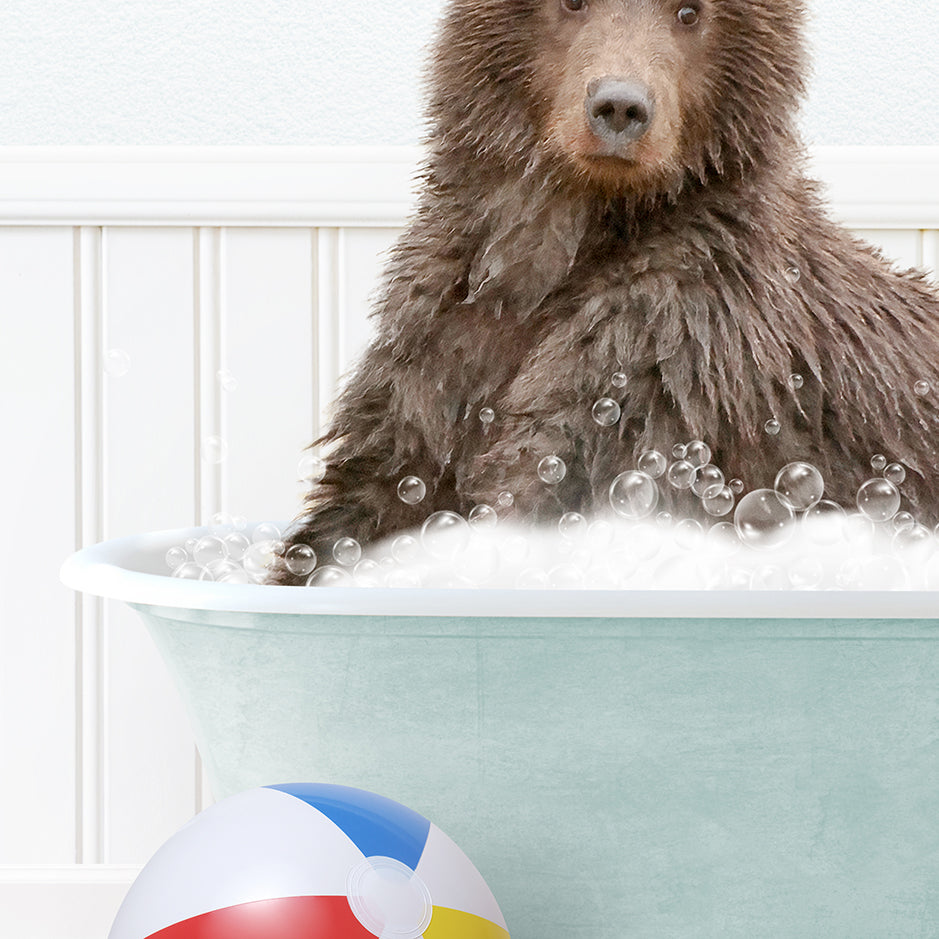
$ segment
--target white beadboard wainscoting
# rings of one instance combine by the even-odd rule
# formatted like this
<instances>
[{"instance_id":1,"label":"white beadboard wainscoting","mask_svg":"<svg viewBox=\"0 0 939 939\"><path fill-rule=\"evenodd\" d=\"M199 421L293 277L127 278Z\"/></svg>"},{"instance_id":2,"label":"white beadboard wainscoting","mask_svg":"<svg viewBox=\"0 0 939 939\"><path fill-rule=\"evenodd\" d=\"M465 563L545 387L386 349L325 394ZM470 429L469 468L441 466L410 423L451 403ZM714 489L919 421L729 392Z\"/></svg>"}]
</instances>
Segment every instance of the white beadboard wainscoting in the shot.
<instances>
[{"instance_id":1,"label":"white beadboard wainscoting","mask_svg":"<svg viewBox=\"0 0 939 939\"><path fill-rule=\"evenodd\" d=\"M166 838L211 800L184 715L160 660L135 615L124 606L76 596L57 582L58 566L76 547L123 534L200 523L220 508L256 519L291 517L297 506L296 465L302 449L315 436L341 376L368 338L367 304L385 252L408 215L419 152L412 149L25 149L0 149L0 491L4 509L0 564L0 935L12 939L101 939L134 873ZM814 154L814 172L828 184L836 215L904 265L939 269L939 148L829 149ZM200 457L206 437L223 440L226 459L210 464Z\"/></svg>"}]
</instances>

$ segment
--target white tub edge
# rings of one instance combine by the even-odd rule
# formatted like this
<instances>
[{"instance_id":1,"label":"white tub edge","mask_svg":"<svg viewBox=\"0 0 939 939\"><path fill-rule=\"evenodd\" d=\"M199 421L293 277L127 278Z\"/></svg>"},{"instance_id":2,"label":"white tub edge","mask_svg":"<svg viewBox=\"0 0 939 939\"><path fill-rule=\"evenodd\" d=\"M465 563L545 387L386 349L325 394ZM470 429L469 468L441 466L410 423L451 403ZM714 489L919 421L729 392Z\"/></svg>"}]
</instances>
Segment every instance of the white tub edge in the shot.
<instances>
[{"instance_id":1,"label":"white tub edge","mask_svg":"<svg viewBox=\"0 0 939 939\"><path fill-rule=\"evenodd\" d=\"M59 573L64 584L80 592L124 602L172 608L257 613L351 615L493 617L593 617L727 619L939 619L939 591L714 591L636 590L631 591L463 589L320 588L218 584L184 580L134 569L134 560L148 555L161 557L168 547L207 532L203 527L136 534L103 542L81 549L66 560Z\"/></svg>"}]
</instances>

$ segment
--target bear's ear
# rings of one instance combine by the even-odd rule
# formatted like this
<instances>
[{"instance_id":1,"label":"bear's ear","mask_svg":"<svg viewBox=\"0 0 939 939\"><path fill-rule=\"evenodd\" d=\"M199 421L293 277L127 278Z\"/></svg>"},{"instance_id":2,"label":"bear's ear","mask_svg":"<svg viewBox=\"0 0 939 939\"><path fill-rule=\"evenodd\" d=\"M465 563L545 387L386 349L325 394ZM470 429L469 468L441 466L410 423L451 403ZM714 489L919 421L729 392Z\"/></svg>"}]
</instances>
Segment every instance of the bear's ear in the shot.
<instances>
[{"instance_id":1,"label":"bear's ear","mask_svg":"<svg viewBox=\"0 0 939 939\"><path fill-rule=\"evenodd\" d=\"M530 201L521 201L518 192L510 193L500 186L501 192L495 192L488 213L489 229L470 265L466 302L491 307L496 317L505 314L520 320L528 317L554 289L558 287L570 271L586 229L589 209L583 200L566 199L555 194L547 198L536 196Z\"/></svg>"}]
</instances>

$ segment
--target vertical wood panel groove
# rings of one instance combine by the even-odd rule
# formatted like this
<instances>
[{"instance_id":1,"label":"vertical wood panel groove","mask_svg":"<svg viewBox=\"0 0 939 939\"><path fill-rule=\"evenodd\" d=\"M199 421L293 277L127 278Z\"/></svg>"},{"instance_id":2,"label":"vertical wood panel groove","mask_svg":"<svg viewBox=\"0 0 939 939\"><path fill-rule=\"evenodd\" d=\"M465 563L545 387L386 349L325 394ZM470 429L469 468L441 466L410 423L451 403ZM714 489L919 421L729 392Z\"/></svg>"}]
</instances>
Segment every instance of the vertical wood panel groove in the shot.
<instances>
[{"instance_id":1,"label":"vertical wood panel groove","mask_svg":"<svg viewBox=\"0 0 939 939\"><path fill-rule=\"evenodd\" d=\"M106 479L104 448L103 352L105 339L103 279L104 257L104 239L102 230L94 226L75 229L74 256L76 343L76 374L77 466L79 501L77 508L78 538L83 545L93 543L105 537L105 512L103 495ZM76 669L76 729L78 758L76 799L78 806L76 855L81 863L103 863L106 840L106 814L107 782L104 771L106 749L104 667L104 603L98 598L82 595L77 630Z\"/></svg>"},{"instance_id":2,"label":"vertical wood panel groove","mask_svg":"<svg viewBox=\"0 0 939 939\"><path fill-rule=\"evenodd\" d=\"M227 440L225 417L226 406L219 379L220 370L224 367L224 310L223 283L224 229L202 227L193 230L194 255L193 276L194 306L194 392L195 402L193 455L195 491L194 503L200 524L207 524L212 515L220 511L225 503L225 462L209 464L202 459L202 448L205 437L211 435ZM195 813L200 812L211 800L206 773L199 752L194 750L193 800Z\"/></svg>"},{"instance_id":3,"label":"vertical wood panel groove","mask_svg":"<svg viewBox=\"0 0 939 939\"><path fill-rule=\"evenodd\" d=\"M311 411L314 423L311 440L319 439L321 431L321 407L319 383L318 378L321 341L320 337L319 268L319 228L310 228L310 235L311 317L310 373L312 377L310 388Z\"/></svg>"},{"instance_id":4,"label":"vertical wood panel groove","mask_svg":"<svg viewBox=\"0 0 939 939\"><path fill-rule=\"evenodd\" d=\"M82 454L83 442L82 335L82 229L76 226L72 230L73 334L73 416L74 515L75 551L85 545L83 523L83 463ZM84 791L82 775L83 757L83 744L82 725L83 663L82 654L84 621L83 617L84 595L77 592L74 597L74 740L73 744L75 769L74 802L75 828L74 856L76 865L82 863L84 850L83 827L83 803Z\"/></svg>"},{"instance_id":5,"label":"vertical wood panel groove","mask_svg":"<svg viewBox=\"0 0 939 939\"><path fill-rule=\"evenodd\" d=\"M318 356L314 373L317 386L316 436L322 433L328 414L328 407L334 396L337 382L340 357L340 343L338 323L341 300L341 254L342 242L340 228L321 228L317 230L316 303L317 316Z\"/></svg>"},{"instance_id":6,"label":"vertical wood panel groove","mask_svg":"<svg viewBox=\"0 0 939 939\"><path fill-rule=\"evenodd\" d=\"M939 268L939 230L933 229L929 229L922 232L922 256L921 267L935 280Z\"/></svg>"},{"instance_id":7,"label":"vertical wood panel groove","mask_svg":"<svg viewBox=\"0 0 939 939\"><path fill-rule=\"evenodd\" d=\"M226 440L223 418L224 405L218 376L222 366L222 320L221 275L223 232L216 228L195 229L196 257L194 269L195 293L194 299L195 321L194 390L196 402L194 453L194 476L197 488L195 503L201 524L206 524L210 517L222 509L226 460L217 463L208 463L202 459L202 446L207 436L215 436Z\"/></svg>"}]
</instances>

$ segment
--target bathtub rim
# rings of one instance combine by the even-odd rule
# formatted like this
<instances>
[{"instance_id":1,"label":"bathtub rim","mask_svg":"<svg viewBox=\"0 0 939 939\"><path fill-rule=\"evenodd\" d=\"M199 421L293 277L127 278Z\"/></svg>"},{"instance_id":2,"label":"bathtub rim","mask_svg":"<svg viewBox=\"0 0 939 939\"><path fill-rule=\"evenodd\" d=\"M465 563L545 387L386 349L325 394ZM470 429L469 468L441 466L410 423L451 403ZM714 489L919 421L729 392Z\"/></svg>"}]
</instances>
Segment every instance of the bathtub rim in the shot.
<instances>
[{"instance_id":1,"label":"bathtub rim","mask_svg":"<svg viewBox=\"0 0 939 939\"><path fill-rule=\"evenodd\" d=\"M185 580L154 572L169 547L209 532L207 527L190 527L124 536L85 547L66 559L59 573L65 586L99 597L155 607L265 614L306 614L349 615L549 618L826 619L939 620L939 591L822 591L582 590L538 590L327 587L319 588L214 583Z\"/></svg>"}]
</instances>

